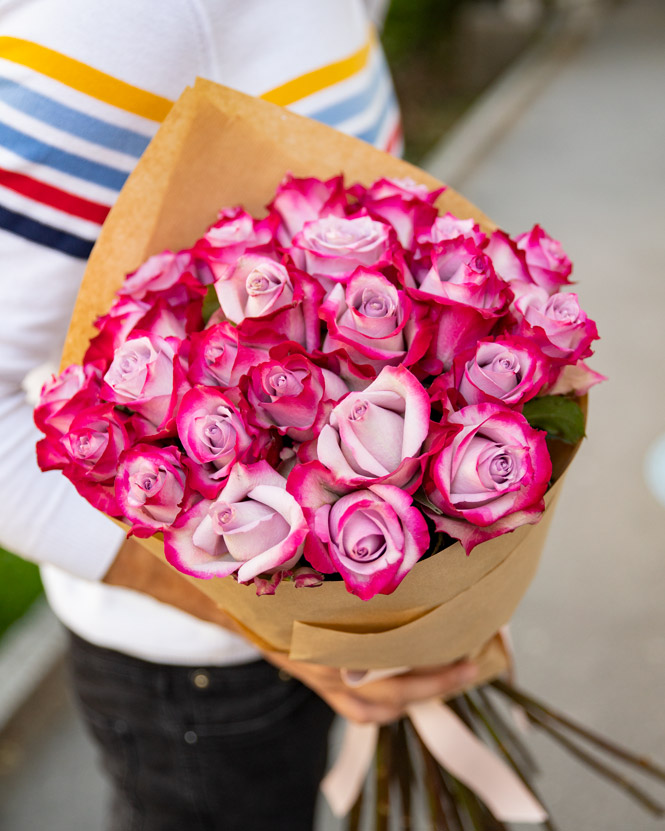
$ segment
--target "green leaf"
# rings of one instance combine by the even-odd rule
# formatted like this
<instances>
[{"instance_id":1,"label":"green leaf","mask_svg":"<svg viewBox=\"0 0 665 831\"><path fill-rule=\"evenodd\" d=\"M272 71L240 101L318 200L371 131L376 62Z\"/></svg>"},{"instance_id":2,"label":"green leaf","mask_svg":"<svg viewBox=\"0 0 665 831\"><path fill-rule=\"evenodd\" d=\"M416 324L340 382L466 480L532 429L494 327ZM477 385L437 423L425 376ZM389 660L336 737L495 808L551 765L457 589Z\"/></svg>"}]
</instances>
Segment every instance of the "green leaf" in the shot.
<instances>
[{"instance_id":1,"label":"green leaf","mask_svg":"<svg viewBox=\"0 0 665 831\"><path fill-rule=\"evenodd\" d=\"M524 405L523 414L532 427L546 431L549 437L558 439L571 444L575 444L585 436L585 421L583 412L578 402L574 399L561 396L545 396L533 399Z\"/></svg>"},{"instance_id":2,"label":"green leaf","mask_svg":"<svg viewBox=\"0 0 665 831\"><path fill-rule=\"evenodd\" d=\"M220 308L219 302L213 285L209 285L206 295L203 302L202 316L205 324L207 324L212 314Z\"/></svg>"}]
</instances>

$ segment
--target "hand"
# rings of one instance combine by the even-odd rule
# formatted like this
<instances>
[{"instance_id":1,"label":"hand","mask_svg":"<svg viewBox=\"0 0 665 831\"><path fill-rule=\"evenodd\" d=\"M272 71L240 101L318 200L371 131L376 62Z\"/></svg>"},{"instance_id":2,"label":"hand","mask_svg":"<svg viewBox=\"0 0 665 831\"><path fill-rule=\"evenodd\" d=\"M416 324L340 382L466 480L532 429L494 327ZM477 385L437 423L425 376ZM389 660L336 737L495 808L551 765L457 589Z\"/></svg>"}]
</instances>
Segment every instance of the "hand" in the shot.
<instances>
[{"instance_id":1,"label":"hand","mask_svg":"<svg viewBox=\"0 0 665 831\"><path fill-rule=\"evenodd\" d=\"M303 662L292 661L282 653L263 653L266 660L298 679L313 690L339 714L352 721L360 723L390 723L402 717L410 704L434 698L450 697L460 692L472 683L477 674L477 667L471 662L463 661L440 667L430 667L415 669L405 674L365 684L360 687L350 687L345 684L339 669Z\"/></svg>"}]
</instances>

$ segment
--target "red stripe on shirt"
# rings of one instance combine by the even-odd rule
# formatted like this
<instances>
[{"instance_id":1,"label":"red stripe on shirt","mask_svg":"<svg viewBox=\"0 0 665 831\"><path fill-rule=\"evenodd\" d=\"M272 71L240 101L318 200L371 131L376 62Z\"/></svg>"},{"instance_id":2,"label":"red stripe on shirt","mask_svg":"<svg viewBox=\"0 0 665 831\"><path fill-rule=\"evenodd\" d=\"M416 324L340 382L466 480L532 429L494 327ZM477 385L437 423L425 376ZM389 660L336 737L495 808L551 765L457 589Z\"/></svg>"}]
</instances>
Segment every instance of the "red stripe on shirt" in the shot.
<instances>
[{"instance_id":1,"label":"red stripe on shirt","mask_svg":"<svg viewBox=\"0 0 665 831\"><path fill-rule=\"evenodd\" d=\"M400 146L403 137L401 121L400 120L391 134L386 145L385 152L392 153Z\"/></svg>"},{"instance_id":2,"label":"red stripe on shirt","mask_svg":"<svg viewBox=\"0 0 665 831\"><path fill-rule=\"evenodd\" d=\"M0 168L0 185L12 190L36 201L57 209L63 212L101 225L104 221L110 209L108 206L88 200L39 181L26 175Z\"/></svg>"}]
</instances>

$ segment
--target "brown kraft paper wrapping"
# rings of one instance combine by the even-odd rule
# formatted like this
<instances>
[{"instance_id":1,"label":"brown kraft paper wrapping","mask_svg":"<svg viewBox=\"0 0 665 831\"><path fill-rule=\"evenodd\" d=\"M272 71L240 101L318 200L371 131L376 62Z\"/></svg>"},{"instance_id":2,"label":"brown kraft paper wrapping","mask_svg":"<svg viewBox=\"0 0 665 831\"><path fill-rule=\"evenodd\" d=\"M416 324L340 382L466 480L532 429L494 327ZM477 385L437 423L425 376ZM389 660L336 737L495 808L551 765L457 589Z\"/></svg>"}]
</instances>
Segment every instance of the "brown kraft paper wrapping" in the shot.
<instances>
[{"instance_id":1,"label":"brown kraft paper wrapping","mask_svg":"<svg viewBox=\"0 0 665 831\"><path fill-rule=\"evenodd\" d=\"M344 172L347 183L358 181L368 184L382 177L409 177L434 189L442 184L424 172L365 143L273 105L207 81L199 80L179 98L125 185L104 226L90 258L63 351L62 364L80 363L94 330L93 321L108 309L125 276L150 256L165 249L177 250L192 245L215 219L219 209L239 204L258 217L285 174L326 178ZM363 601L347 592L342 582L326 582L322 587L297 589L290 582L282 583L274 596L257 597L253 585L238 585L232 578L203 580L182 575L226 611L258 646L290 654L291 658L356 669L435 665L472 655L479 656L481 680L502 672L508 660L494 633L508 622L535 573L562 481L561 476L546 497L547 508L540 522L477 546L468 558L459 543L417 564L393 594ZM447 188L436 203L440 211L474 219L488 232L497 226L457 192ZM563 447L555 451L555 471L562 474L577 448ZM160 539L139 540L159 558L165 557Z\"/></svg>"}]
</instances>

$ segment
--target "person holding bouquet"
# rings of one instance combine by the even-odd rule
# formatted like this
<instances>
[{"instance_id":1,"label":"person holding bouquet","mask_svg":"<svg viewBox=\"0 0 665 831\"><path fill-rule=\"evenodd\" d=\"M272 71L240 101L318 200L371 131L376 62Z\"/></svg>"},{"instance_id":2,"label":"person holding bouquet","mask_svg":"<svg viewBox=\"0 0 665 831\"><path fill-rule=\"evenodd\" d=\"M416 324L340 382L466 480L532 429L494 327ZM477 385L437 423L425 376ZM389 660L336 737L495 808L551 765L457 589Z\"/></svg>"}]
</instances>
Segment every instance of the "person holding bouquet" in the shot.
<instances>
[{"instance_id":1,"label":"person holding bouquet","mask_svg":"<svg viewBox=\"0 0 665 831\"><path fill-rule=\"evenodd\" d=\"M423 670L350 690L337 670L289 661L277 655L260 655L220 610L88 505L59 474L40 474L33 452L37 435L24 388L25 378L54 371L87 257L120 188L179 93L199 75L289 107L395 153L401 146L399 112L387 67L364 4L358 0L290 0L278 4L257 0L127 3L84 0L17 0L2 11L0 38L0 544L41 565L45 589L53 609L70 632L72 676L84 718L97 742L114 789L111 829L310 829L333 710L356 721L389 722L399 717L410 702L452 693L472 679L475 667L465 664Z\"/></svg>"}]
</instances>

